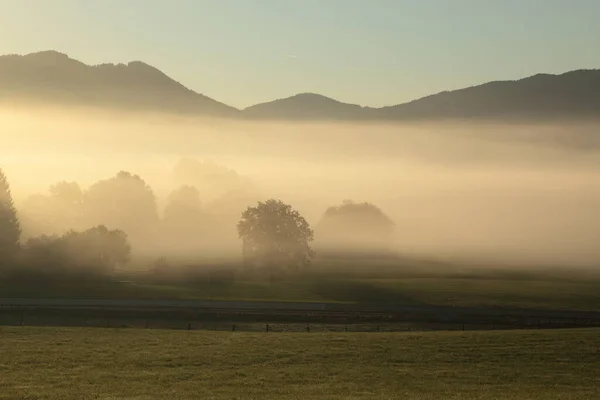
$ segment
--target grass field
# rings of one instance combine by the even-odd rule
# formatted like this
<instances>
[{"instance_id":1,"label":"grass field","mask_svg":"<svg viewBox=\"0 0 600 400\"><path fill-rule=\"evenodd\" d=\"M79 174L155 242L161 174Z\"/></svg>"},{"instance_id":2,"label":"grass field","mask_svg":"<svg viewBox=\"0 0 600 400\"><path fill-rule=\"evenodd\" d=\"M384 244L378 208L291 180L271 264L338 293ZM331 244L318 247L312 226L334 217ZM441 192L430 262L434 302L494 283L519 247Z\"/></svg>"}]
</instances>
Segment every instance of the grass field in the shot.
<instances>
[{"instance_id":1,"label":"grass field","mask_svg":"<svg viewBox=\"0 0 600 400\"><path fill-rule=\"evenodd\" d=\"M0 281L0 297L81 298L216 300L258 301L329 302L354 303L375 302L405 305L495 307L493 306L557 309L588 311L598 311L600 303L600 273L595 270L524 268L508 268L464 267L459 265L417 264L395 260L380 260L361 259L357 260L319 260L308 270L273 283L238 271L232 279L220 281L184 279L176 282L155 281L143 273L122 272L105 281L88 281L80 279L71 282L42 279L37 283L32 281L14 282Z\"/></svg>"},{"instance_id":2,"label":"grass field","mask_svg":"<svg viewBox=\"0 0 600 400\"><path fill-rule=\"evenodd\" d=\"M456 332L434 333L229 333L112 329L0 328L0 399L54 399L58 400L85 399L439 399L600 399L600 329L533 331Z\"/></svg>"},{"instance_id":3,"label":"grass field","mask_svg":"<svg viewBox=\"0 0 600 400\"><path fill-rule=\"evenodd\" d=\"M479 306L483 307L494 306L579 310L598 310L600 303L600 282L595 280L566 281L537 279L525 280L494 278L411 277L387 279L351 279L350 278L326 279L314 278L285 281L272 284L268 282L239 280L225 284L198 283L191 285L173 285L138 282L100 282L54 283L44 282L39 285L28 283L22 285L0 284L0 297L106 298L129 299L197 299L232 300L330 302L356 303L365 302L378 302L402 305Z\"/></svg>"}]
</instances>

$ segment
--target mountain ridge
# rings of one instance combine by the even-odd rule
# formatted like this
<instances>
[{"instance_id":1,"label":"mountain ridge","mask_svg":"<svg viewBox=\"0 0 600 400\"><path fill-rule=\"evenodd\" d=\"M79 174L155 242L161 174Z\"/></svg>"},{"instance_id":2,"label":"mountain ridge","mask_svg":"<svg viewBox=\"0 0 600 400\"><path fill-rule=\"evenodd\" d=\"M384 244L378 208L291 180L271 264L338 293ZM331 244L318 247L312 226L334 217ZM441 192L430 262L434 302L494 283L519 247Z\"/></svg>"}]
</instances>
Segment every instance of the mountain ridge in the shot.
<instances>
[{"instance_id":1,"label":"mountain ridge","mask_svg":"<svg viewBox=\"0 0 600 400\"><path fill-rule=\"evenodd\" d=\"M240 110L193 91L168 76L158 69L141 61L134 61L116 64L108 63L88 65L56 51L45 51L23 55L12 55L0 56L0 99L10 97L28 100L51 100L61 103L71 103L107 107L125 107L133 109L205 114L223 117L235 116Z\"/></svg>"},{"instance_id":2,"label":"mountain ridge","mask_svg":"<svg viewBox=\"0 0 600 400\"><path fill-rule=\"evenodd\" d=\"M140 110L160 111L209 116L257 120L371 120L394 121L455 119L539 119L596 117L600 116L600 69L580 69L557 74L541 73L515 80L494 81L455 90L448 90L426 96L404 103L376 108L343 102L315 93L299 93L292 96L250 106L240 110L190 89L155 67L140 61L131 61L127 63L87 65L53 49L24 55L9 54L0 56L0 101L37 101Z\"/></svg>"}]
</instances>

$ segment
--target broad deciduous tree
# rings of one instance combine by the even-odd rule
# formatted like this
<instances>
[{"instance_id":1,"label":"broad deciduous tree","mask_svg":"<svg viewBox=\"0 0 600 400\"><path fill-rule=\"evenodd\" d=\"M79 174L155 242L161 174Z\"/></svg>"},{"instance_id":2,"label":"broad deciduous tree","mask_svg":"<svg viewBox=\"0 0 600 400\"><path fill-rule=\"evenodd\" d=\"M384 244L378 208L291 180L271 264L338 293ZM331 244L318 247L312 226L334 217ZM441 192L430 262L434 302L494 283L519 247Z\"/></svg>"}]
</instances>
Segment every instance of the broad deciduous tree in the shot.
<instances>
[{"instance_id":1,"label":"broad deciduous tree","mask_svg":"<svg viewBox=\"0 0 600 400\"><path fill-rule=\"evenodd\" d=\"M317 225L316 230L320 245L336 251L388 251L395 224L380 208L370 203L357 203L347 200L341 205L328 208Z\"/></svg>"},{"instance_id":2,"label":"broad deciduous tree","mask_svg":"<svg viewBox=\"0 0 600 400\"><path fill-rule=\"evenodd\" d=\"M295 269L309 264L314 253L309 244L313 239L313 232L306 220L293 208L279 200L272 199L264 202L259 202L257 206L249 208L242 213L242 217L237 226L239 236L243 243L243 254L245 262L250 265L265 268L272 274L285 268Z\"/></svg>"},{"instance_id":3,"label":"broad deciduous tree","mask_svg":"<svg viewBox=\"0 0 600 400\"><path fill-rule=\"evenodd\" d=\"M153 238L157 231L159 221L155 196L152 190L141 177L128 172L122 171L112 178L100 181L91 186L84 194L83 203L84 221L88 226L105 225L113 229L120 229L126 232L133 241Z\"/></svg>"},{"instance_id":4,"label":"broad deciduous tree","mask_svg":"<svg viewBox=\"0 0 600 400\"><path fill-rule=\"evenodd\" d=\"M24 246L23 252L25 265L34 272L43 275L61 273L74 274L85 274L106 275L110 273L117 267L129 261L131 247L124 232L119 230L111 230L101 225L81 232L75 231L70 231L61 236L45 236L29 239Z\"/></svg>"}]
</instances>

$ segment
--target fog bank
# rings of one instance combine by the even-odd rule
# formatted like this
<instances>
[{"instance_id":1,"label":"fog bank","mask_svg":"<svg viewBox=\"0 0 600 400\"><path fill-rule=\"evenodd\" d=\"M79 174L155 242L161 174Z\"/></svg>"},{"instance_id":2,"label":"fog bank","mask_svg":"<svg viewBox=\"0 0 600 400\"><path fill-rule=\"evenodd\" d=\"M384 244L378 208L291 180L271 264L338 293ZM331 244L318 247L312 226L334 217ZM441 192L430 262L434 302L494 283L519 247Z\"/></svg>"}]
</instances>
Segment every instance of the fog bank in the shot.
<instances>
[{"instance_id":1,"label":"fog bank","mask_svg":"<svg viewBox=\"0 0 600 400\"><path fill-rule=\"evenodd\" d=\"M155 192L160 214L170 193L180 185L173 175L173 168L182 157L214 161L231 169L252 183L258 198L279 198L297 208L313 226L317 224L326 209L347 199L375 203L397 224L392 247L398 252L438 258L449 256L514 263L574 266L600 266L600 139L594 124L537 125L448 123L404 125L247 123L213 120L195 120L148 114L127 115L63 109L1 109L0 114L0 165L7 174L18 207L29 195L46 192L48 186L58 181L77 181L84 189L123 170L140 175ZM219 184L197 188L204 206L232 195L219 192ZM239 252L239 243L229 235L220 251ZM230 212L240 214L244 207L236 204Z\"/></svg>"}]
</instances>

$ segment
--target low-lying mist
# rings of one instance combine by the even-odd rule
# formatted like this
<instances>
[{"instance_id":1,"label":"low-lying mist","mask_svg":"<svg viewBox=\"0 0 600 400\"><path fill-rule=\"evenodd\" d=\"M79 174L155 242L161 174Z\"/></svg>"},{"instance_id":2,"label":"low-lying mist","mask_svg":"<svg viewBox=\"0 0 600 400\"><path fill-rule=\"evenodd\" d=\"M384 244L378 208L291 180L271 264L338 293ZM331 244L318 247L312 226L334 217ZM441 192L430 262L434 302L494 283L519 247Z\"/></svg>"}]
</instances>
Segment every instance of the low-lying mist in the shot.
<instances>
[{"instance_id":1,"label":"low-lying mist","mask_svg":"<svg viewBox=\"0 0 600 400\"><path fill-rule=\"evenodd\" d=\"M396 223L392 248L402 254L427 258L455 258L485 263L580 267L600 265L600 138L597 124L528 125L456 122L393 125L322 123L247 122L219 120L193 120L164 115L110 113L79 109L5 109L0 110L0 165L10 181L17 208L22 211L35 194L47 194L49 186L60 181L77 182L83 190L124 170L140 176L155 193L158 217L164 218L171 193L183 185L195 185L204 211L210 216L228 215L222 219L197 221L207 227L205 232L186 235L188 240L164 240L160 248L134 243L134 256L192 256L209 246L212 256L237 257L241 249L235 233L235 222L243 210L257 200L277 198L295 207L314 228L328 207L341 204L345 199L376 204ZM211 161L233 170L249 190L242 189L217 175L195 182L187 182L173 171L182 158ZM30 226L36 226L35 216L29 214ZM46 225L34 233L54 229ZM316 231L315 244L320 240Z\"/></svg>"}]
</instances>

